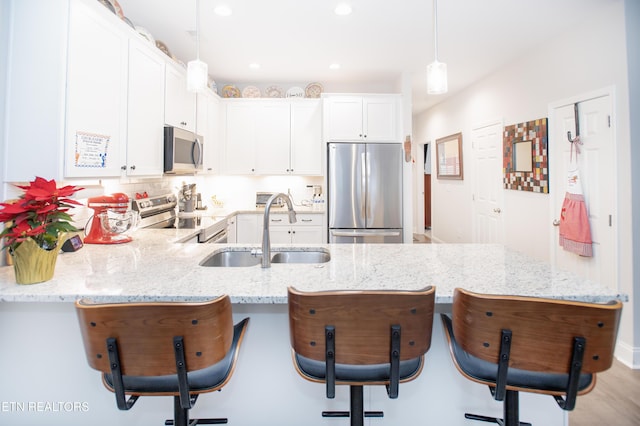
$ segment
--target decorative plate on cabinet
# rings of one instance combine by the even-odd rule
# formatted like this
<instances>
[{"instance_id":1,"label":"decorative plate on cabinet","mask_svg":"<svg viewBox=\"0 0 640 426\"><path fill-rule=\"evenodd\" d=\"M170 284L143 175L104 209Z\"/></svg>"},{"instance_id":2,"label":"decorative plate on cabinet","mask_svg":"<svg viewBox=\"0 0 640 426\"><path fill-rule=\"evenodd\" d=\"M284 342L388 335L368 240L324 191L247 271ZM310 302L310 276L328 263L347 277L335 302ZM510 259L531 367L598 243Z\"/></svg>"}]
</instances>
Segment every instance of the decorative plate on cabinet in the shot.
<instances>
[{"instance_id":1,"label":"decorative plate on cabinet","mask_svg":"<svg viewBox=\"0 0 640 426\"><path fill-rule=\"evenodd\" d=\"M108 0L98 0L101 4L108 8L111 12L115 14L116 12L114 5Z\"/></svg>"},{"instance_id":2,"label":"decorative plate on cabinet","mask_svg":"<svg viewBox=\"0 0 640 426\"><path fill-rule=\"evenodd\" d=\"M298 87L292 87L287 90L286 95L287 98L304 98L305 96L305 92L302 88Z\"/></svg>"},{"instance_id":3,"label":"decorative plate on cabinet","mask_svg":"<svg viewBox=\"0 0 640 426\"><path fill-rule=\"evenodd\" d=\"M135 26L135 30L145 38L151 43L155 45L155 39L147 29L143 27L139 26Z\"/></svg>"},{"instance_id":4,"label":"decorative plate on cabinet","mask_svg":"<svg viewBox=\"0 0 640 426\"><path fill-rule=\"evenodd\" d=\"M125 16L123 10L118 1L119 0L110 0L115 10L115 14L122 19L124 19Z\"/></svg>"},{"instance_id":5,"label":"decorative plate on cabinet","mask_svg":"<svg viewBox=\"0 0 640 426\"><path fill-rule=\"evenodd\" d=\"M135 30L135 26L134 25L130 20L130 19L125 16L125 17L122 18L123 21L133 29Z\"/></svg>"},{"instance_id":6,"label":"decorative plate on cabinet","mask_svg":"<svg viewBox=\"0 0 640 426\"><path fill-rule=\"evenodd\" d=\"M322 92L323 92L323 88L321 84L319 83L311 83L305 87L305 94L307 98L319 98Z\"/></svg>"},{"instance_id":7,"label":"decorative plate on cabinet","mask_svg":"<svg viewBox=\"0 0 640 426\"><path fill-rule=\"evenodd\" d=\"M241 94L238 88L233 85L227 85L223 87L222 92L222 97L225 98L237 98L241 97Z\"/></svg>"},{"instance_id":8,"label":"decorative plate on cabinet","mask_svg":"<svg viewBox=\"0 0 640 426\"><path fill-rule=\"evenodd\" d=\"M261 94L260 89L254 86L248 86L243 89L242 93L242 97L245 98L261 98Z\"/></svg>"},{"instance_id":9,"label":"decorative plate on cabinet","mask_svg":"<svg viewBox=\"0 0 640 426\"><path fill-rule=\"evenodd\" d=\"M159 40L156 40L155 43L156 47L168 56L171 57L173 57L172 56L169 50L166 45L166 44Z\"/></svg>"},{"instance_id":10,"label":"decorative plate on cabinet","mask_svg":"<svg viewBox=\"0 0 640 426\"><path fill-rule=\"evenodd\" d=\"M271 98L282 98L283 96L283 92L281 88L277 86L269 86L265 91L265 93L266 97Z\"/></svg>"}]
</instances>

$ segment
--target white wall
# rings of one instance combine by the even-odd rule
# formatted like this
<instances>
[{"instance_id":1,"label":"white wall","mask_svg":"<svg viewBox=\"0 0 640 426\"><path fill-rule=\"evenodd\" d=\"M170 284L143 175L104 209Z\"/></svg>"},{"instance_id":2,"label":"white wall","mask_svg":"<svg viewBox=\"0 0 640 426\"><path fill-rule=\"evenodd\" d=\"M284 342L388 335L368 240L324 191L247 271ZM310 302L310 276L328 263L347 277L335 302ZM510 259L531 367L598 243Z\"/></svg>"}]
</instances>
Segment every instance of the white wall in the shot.
<instances>
[{"instance_id":1,"label":"white wall","mask_svg":"<svg viewBox=\"0 0 640 426\"><path fill-rule=\"evenodd\" d=\"M432 188L432 236L445 242L471 242L473 237L472 220L472 187L473 154L470 144L471 129L478 124L501 120L507 125L546 117L551 103L611 86L615 88L614 103L614 126L616 142L616 169L609 172L616 174L618 199L618 289L633 298L633 241L631 233L633 221L631 201L632 195L631 159L633 153L638 159L638 152L631 152L631 141L629 103L630 99L627 69L627 35L625 31L625 0L603 2L600 12L536 49L527 49L525 55L487 78L428 111L414 118L414 132L421 141L433 140L459 131L463 132L465 180L454 182L434 180ZM508 190L503 190L504 198L503 218L505 225L505 241L508 246L545 261L550 261L549 249L552 236L550 201L549 195ZM623 362L640 366L640 353L633 348L640 346L640 334L634 339L634 310L632 304L626 304L619 339L625 350ZM634 47L629 46L630 51L635 50L635 68L630 64L629 73L637 72L637 35L638 20L637 16L633 20L629 18L629 40L634 40ZM637 15L638 8L636 0L627 0L628 7ZM634 86L637 100L637 80ZM556 142L549 139L550 148ZM554 190L552 176L550 191Z\"/></svg>"},{"instance_id":2,"label":"white wall","mask_svg":"<svg viewBox=\"0 0 640 426\"><path fill-rule=\"evenodd\" d=\"M632 271L625 287L631 295L629 305L630 309L623 312L624 323L640 324L640 321L635 319L640 315L640 298L635 296L640 293L640 219L639 215L640 209L640 170L637 166L640 158L640 122L637 118L640 117L640 3L636 0L625 0L626 29L627 33L627 53L629 84L629 116L637 119L630 121L630 157L636 167L631 167L631 192L630 197L632 205L631 209L632 221L632 242L631 257L627 260L631 265ZM640 327L636 327L631 331L625 330L624 341L629 343L631 351L640 346ZM635 350L632 364L636 366L640 366L640 354Z\"/></svg>"},{"instance_id":3,"label":"white wall","mask_svg":"<svg viewBox=\"0 0 640 426\"><path fill-rule=\"evenodd\" d=\"M598 15L535 49L527 49L526 55L480 82L424 113L414 118L414 134L421 143L462 131L463 137L464 181L445 181L433 179L432 236L445 242L472 242L473 236L472 216L473 166L473 154L470 144L471 130L478 124L501 120L507 125L546 117L548 104L554 101L615 84L619 95L617 99L618 135L622 144L628 145L628 113L625 106L627 96L623 2L606 3ZM504 190L504 212L506 244L543 260L549 260L549 195L509 190ZM527 222L526 228L520 225Z\"/></svg>"},{"instance_id":4,"label":"white wall","mask_svg":"<svg viewBox=\"0 0 640 426\"><path fill-rule=\"evenodd\" d=\"M9 27L9 0L0 0L0 89L0 153L5 157L5 116L6 88L7 80L6 76L7 70L8 45ZM6 185L0 181L0 200L7 200ZM0 161L0 176L4 176L4 161ZM0 266L5 265L5 255L0 255Z\"/></svg>"}]
</instances>

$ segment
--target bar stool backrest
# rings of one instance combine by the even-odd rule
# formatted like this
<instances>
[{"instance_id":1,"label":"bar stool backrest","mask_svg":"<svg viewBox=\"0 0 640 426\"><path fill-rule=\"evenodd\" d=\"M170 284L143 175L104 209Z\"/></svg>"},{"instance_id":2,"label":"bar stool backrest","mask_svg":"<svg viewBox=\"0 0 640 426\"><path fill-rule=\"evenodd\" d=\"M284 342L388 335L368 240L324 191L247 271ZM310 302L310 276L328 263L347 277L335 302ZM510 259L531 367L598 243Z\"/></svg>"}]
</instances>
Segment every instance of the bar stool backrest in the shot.
<instances>
[{"instance_id":1,"label":"bar stool backrest","mask_svg":"<svg viewBox=\"0 0 640 426\"><path fill-rule=\"evenodd\" d=\"M501 330L507 329L512 332L509 367L538 372L568 373L570 368L575 337L582 337L586 339L586 345L581 373L595 373L607 370L612 363L622 304L619 300L605 304L586 303L573 301L544 299L529 297L477 294L459 288L455 290L452 317L454 335L459 345L468 353L483 360L498 364L501 342Z\"/></svg>"},{"instance_id":2,"label":"bar stool backrest","mask_svg":"<svg viewBox=\"0 0 640 426\"><path fill-rule=\"evenodd\" d=\"M91 367L105 373L111 373L106 344L108 338L117 338L122 374L133 376L156 376L176 374L176 361L173 343L174 336L182 336L184 340L186 366L188 371L198 370L212 365L223 359L231 347L234 335L231 304L228 296L223 296L214 300L205 302L179 302L94 304L87 300L81 300L76 303L80 326L87 359Z\"/></svg>"},{"instance_id":3,"label":"bar stool backrest","mask_svg":"<svg viewBox=\"0 0 640 426\"><path fill-rule=\"evenodd\" d=\"M325 326L330 325L335 327L336 363L340 364L357 365L383 364L389 362L391 343L391 325L401 325L401 340L400 361L414 359L425 354L430 349L434 309L435 286L413 291L349 291L301 292L290 287L288 296L289 300L290 335L291 345L296 353L310 359L325 362Z\"/></svg>"}]
</instances>

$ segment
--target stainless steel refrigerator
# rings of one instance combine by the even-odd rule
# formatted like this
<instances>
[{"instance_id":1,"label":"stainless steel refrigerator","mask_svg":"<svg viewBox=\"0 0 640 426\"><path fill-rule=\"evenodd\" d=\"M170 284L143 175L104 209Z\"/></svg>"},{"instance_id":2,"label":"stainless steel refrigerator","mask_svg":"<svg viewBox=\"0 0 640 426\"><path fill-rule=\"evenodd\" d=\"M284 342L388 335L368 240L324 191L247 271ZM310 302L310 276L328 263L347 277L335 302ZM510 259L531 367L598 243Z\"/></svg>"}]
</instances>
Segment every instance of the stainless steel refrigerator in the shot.
<instances>
[{"instance_id":1,"label":"stainless steel refrigerator","mask_svg":"<svg viewBox=\"0 0 640 426\"><path fill-rule=\"evenodd\" d=\"M402 151L401 144L382 143L329 143L328 148L328 193L329 243L399 243L403 242L402 221Z\"/></svg>"}]
</instances>

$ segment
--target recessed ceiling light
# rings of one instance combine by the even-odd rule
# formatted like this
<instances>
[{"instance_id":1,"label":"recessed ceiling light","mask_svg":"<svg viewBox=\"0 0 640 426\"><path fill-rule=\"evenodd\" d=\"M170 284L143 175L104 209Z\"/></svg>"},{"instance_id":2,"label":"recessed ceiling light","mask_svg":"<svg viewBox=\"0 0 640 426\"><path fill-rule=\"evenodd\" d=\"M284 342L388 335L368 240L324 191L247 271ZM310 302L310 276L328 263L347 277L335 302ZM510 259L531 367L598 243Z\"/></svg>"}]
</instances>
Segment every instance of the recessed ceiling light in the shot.
<instances>
[{"instance_id":1,"label":"recessed ceiling light","mask_svg":"<svg viewBox=\"0 0 640 426\"><path fill-rule=\"evenodd\" d=\"M352 10L351 6L347 3L339 3L334 10L335 15L344 16L351 14Z\"/></svg>"},{"instance_id":2,"label":"recessed ceiling light","mask_svg":"<svg viewBox=\"0 0 640 426\"><path fill-rule=\"evenodd\" d=\"M261 67L259 63L251 63L250 65L249 63L249 68L257 70L257 69L261 69L259 68Z\"/></svg>"},{"instance_id":3,"label":"recessed ceiling light","mask_svg":"<svg viewBox=\"0 0 640 426\"><path fill-rule=\"evenodd\" d=\"M220 4L214 8L214 13L215 13L219 16L226 17L231 15L232 14L232 10L228 5L224 4Z\"/></svg>"},{"instance_id":4,"label":"recessed ceiling light","mask_svg":"<svg viewBox=\"0 0 640 426\"><path fill-rule=\"evenodd\" d=\"M341 68L341 65L338 63L334 63L329 65L329 69L333 70L337 70Z\"/></svg>"}]
</instances>

